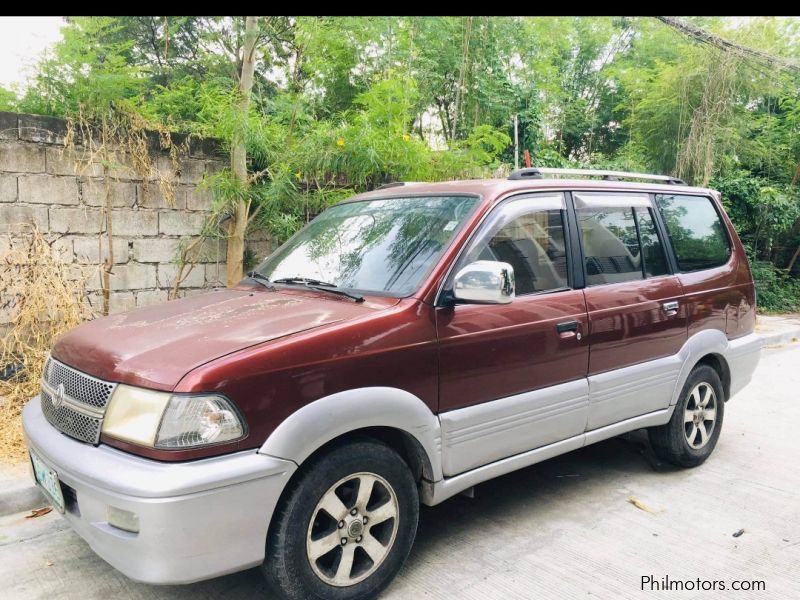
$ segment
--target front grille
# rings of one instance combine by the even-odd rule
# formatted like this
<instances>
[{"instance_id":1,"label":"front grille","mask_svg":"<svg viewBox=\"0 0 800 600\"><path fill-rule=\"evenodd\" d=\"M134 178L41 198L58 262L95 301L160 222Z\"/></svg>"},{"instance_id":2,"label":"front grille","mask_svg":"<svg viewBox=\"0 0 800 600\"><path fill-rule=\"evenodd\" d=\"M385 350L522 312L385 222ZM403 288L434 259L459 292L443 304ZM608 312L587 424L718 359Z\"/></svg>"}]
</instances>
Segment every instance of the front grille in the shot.
<instances>
[{"instance_id":1,"label":"front grille","mask_svg":"<svg viewBox=\"0 0 800 600\"><path fill-rule=\"evenodd\" d=\"M44 372L44 380L52 389L57 389L60 384L64 385L65 393L70 397L84 404L100 409L105 407L116 385L87 375L58 362L54 359L50 359L47 363Z\"/></svg>"},{"instance_id":2,"label":"front grille","mask_svg":"<svg viewBox=\"0 0 800 600\"><path fill-rule=\"evenodd\" d=\"M42 410L47 420L58 429L67 435L82 441L94 444L98 443L102 419L88 416L73 409L70 405L65 403L58 407L54 407L53 398L49 393L42 389L41 400Z\"/></svg>"},{"instance_id":3,"label":"front grille","mask_svg":"<svg viewBox=\"0 0 800 600\"><path fill-rule=\"evenodd\" d=\"M44 416L51 424L65 434L81 441L93 444L99 443L102 421L106 406L116 385L84 374L53 359L49 359L44 370L41 394L41 405Z\"/></svg>"}]
</instances>

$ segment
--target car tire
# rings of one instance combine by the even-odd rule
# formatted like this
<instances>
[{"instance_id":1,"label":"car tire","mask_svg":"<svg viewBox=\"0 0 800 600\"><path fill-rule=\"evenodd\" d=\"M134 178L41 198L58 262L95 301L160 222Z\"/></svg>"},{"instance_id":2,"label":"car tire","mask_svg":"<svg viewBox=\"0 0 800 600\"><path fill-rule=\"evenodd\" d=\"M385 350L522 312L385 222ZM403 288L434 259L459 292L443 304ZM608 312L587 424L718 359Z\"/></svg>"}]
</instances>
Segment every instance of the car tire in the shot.
<instances>
[{"instance_id":1,"label":"car tire","mask_svg":"<svg viewBox=\"0 0 800 600\"><path fill-rule=\"evenodd\" d=\"M419 497L416 484L406 463L397 452L384 443L368 438L360 438L333 447L307 462L286 490L273 517L266 545L266 555L262 570L269 587L281 597L291 600L323 599L328 600L361 600L375 597L388 586L407 558L415 537L419 514Z\"/></svg>"},{"instance_id":2,"label":"car tire","mask_svg":"<svg viewBox=\"0 0 800 600\"><path fill-rule=\"evenodd\" d=\"M648 429L649 438L655 454L662 460L680 467L694 467L703 463L713 452L720 434L724 416L725 400L724 392L718 373L709 365L699 365L690 374L683 388L670 421L665 425Z\"/></svg>"}]
</instances>

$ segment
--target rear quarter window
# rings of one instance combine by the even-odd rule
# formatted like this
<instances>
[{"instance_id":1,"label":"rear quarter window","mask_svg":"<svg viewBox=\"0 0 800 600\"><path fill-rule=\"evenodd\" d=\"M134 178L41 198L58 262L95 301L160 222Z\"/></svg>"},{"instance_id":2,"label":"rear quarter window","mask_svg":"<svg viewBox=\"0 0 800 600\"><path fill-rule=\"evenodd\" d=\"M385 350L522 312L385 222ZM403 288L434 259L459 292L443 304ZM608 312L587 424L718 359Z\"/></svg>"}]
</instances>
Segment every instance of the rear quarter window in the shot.
<instances>
[{"instance_id":1,"label":"rear quarter window","mask_svg":"<svg viewBox=\"0 0 800 600\"><path fill-rule=\"evenodd\" d=\"M679 270L684 272L702 270L720 266L727 262L731 253L730 241L721 217L711 199L703 196L663 195L656 195L656 204L663 218L677 261Z\"/></svg>"}]
</instances>

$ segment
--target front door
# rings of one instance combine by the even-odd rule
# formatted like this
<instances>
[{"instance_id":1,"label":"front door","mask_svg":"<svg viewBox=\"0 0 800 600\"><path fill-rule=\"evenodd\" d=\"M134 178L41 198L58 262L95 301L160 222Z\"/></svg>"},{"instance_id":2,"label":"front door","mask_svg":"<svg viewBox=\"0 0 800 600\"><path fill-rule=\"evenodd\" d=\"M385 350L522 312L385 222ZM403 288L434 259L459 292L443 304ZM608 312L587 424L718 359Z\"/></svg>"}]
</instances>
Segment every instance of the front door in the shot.
<instances>
[{"instance_id":1,"label":"front door","mask_svg":"<svg viewBox=\"0 0 800 600\"><path fill-rule=\"evenodd\" d=\"M588 387L586 376L588 364L587 317L583 291L571 289L571 265L565 199L562 193L541 193L512 198L496 207L461 256L444 287L451 286L454 273L475 260L507 261L515 270L516 298L508 305L461 304L437 308L436 316L439 341L440 411L443 439L443 466L445 475L452 475L512 455L583 433L588 413Z\"/></svg>"},{"instance_id":2,"label":"front door","mask_svg":"<svg viewBox=\"0 0 800 600\"><path fill-rule=\"evenodd\" d=\"M649 194L603 193L577 192L574 198L586 269L586 298L589 321L590 356L589 363L590 406L587 431L668 407L682 363L677 354L687 339L687 314L682 302L683 291L678 276L672 275L653 207Z\"/></svg>"}]
</instances>

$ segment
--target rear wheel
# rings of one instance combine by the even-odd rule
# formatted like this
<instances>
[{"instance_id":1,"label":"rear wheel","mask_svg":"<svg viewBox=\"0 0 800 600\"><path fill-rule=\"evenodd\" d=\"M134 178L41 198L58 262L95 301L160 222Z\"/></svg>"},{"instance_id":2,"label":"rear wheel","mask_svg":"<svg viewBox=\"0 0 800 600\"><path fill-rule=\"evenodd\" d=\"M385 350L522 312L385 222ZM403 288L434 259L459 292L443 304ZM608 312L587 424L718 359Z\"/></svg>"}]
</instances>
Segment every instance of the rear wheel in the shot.
<instances>
[{"instance_id":1,"label":"rear wheel","mask_svg":"<svg viewBox=\"0 0 800 600\"><path fill-rule=\"evenodd\" d=\"M312 460L292 485L275 514L268 538L266 559L262 568L269 585L284 597L294 600L313 598L347 600L360 600L374 597L387 586L405 561L415 537L419 508L416 485L406 464L394 450L382 443L368 438L335 447L329 452Z\"/></svg>"},{"instance_id":2,"label":"rear wheel","mask_svg":"<svg viewBox=\"0 0 800 600\"><path fill-rule=\"evenodd\" d=\"M703 463L714 450L721 431L725 405L723 388L718 373L709 365L700 365L691 372L683 388L670 422L662 426L650 428L648 433L654 451L662 460L683 467L693 467Z\"/></svg>"}]
</instances>

